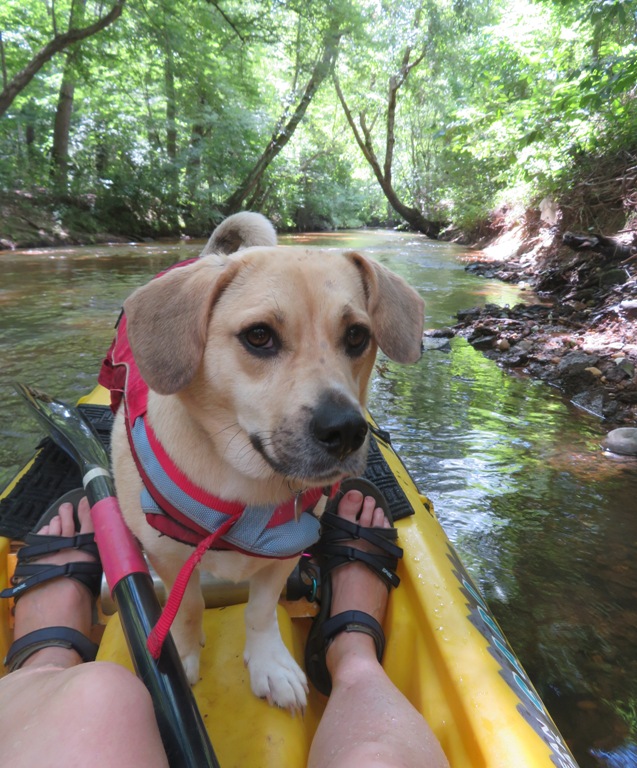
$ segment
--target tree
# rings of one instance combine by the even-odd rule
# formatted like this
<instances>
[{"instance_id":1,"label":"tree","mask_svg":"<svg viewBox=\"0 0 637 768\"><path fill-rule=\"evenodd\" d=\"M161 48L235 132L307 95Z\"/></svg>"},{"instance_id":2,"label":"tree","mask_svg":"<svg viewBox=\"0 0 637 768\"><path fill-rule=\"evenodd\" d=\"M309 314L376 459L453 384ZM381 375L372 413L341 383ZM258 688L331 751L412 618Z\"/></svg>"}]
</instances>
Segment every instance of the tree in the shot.
<instances>
[{"instance_id":1,"label":"tree","mask_svg":"<svg viewBox=\"0 0 637 768\"><path fill-rule=\"evenodd\" d=\"M80 47L78 42L67 53L58 100L54 123L53 142L51 154L52 166L52 176L55 187L61 191L66 191L68 183L69 146L71 122L76 81L75 66L79 57ZM69 21L69 29L77 28L83 19L87 0L76 0L72 6Z\"/></svg>"},{"instance_id":2,"label":"tree","mask_svg":"<svg viewBox=\"0 0 637 768\"><path fill-rule=\"evenodd\" d=\"M398 97L399 90L403 87L413 69L422 63L428 51L428 41L425 37L418 52L414 52L414 45L409 38L404 45L397 70L389 76L388 80L384 110L384 158L382 165L375 148L371 124L376 122L378 112L369 120L366 107L361 109L356 120L344 95L337 73L332 76L338 98L355 139L365 159L370 166L389 204L412 228L421 232L432 238L437 237L443 225L441 221L432 221L426 218L418 208L404 203L397 192L393 181L393 168L396 145L396 121ZM424 7L420 6L415 9L412 29L419 31Z\"/></svg>"},{"instance_id":3,"label":"tree","mask_svg":"<svg viewBox=\"0 0 637 768\"><path fill-rule=\"evenodd\" d=\"M250 195L255 195L268 167L290 140L306 112L314 96L333 68L338 52L339 44L343 34L337 22L333 22L326 31L321 54L314 66L308 81L291 116L287 118L287 110L278 121L277 126L266 148L247 175L221 207L226 215L237 212Z\"/></svg>"},{"instance_id":4,"label":"tree","mask_svg":"<svg viewBox=\"0 0 637 768\"><path fill-rule=\"evenodd\" d=\"M33 56L26 66L9 81L5 85L0 95L0 118L4 115L15 99L29 84L42 68L57 54L65 50L74 44L100 32L118 19L122 13L126 0L115 0L115 3L109 12L90 25L80 28L69 28L65 33L57 34Z\"/></svg>"}]
</instances>

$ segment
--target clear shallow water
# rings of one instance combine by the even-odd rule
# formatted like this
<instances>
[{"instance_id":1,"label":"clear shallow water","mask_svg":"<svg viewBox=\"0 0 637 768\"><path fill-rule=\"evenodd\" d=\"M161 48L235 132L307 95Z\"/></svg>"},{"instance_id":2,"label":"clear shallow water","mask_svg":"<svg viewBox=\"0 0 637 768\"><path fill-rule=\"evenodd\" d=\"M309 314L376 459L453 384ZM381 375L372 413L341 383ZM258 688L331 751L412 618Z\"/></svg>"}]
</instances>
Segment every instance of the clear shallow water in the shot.
<instances>
[{"instance_id":1,"label":"clear shallow water","mask_svg":"<svg viewBox=\"0 0 637 768\"><path fill-rule=\"evenodd\" d=\"M583 767L629 768L637 762L637 462L605 458L598 448L605 431L602 424L565 403L557 392L542 384L506 374L458 338L445 350L427 352L416 366L402 367L381 358L371 389L370 408L383 427L391 431L393 442L418 484L431 498L442 522ZM30 454L41 433L13 391L11 382L17 378L70 401L92 388L123 298L166 265L198 254L202 243L154 244L146 245L72 248L0 254L0 488L9 480ZM517 303L522 294L514 287L465 274L462 249L414 235L372 231L286 237L283 242L362 249L404 276L426 299L428 328L453 324L455 311L480 303Z\"/></svg>"}]
</instances>

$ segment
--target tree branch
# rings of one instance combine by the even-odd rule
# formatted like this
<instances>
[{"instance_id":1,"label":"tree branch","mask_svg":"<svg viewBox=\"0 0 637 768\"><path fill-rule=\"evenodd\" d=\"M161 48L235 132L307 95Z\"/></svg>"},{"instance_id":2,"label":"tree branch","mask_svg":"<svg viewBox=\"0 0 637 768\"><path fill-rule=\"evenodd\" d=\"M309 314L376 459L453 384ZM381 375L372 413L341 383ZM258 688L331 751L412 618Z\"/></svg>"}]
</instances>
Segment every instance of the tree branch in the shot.
<instances>
[{"instance_id":1,"label":"tree branch","mask_svg":"<svg viewBox=\"0 0 637 768\"><path fill-rule=\"evenodd\" d=\"M362 135L354 119L343 94L338 77L334 71L332 77L336 92L344 112L347 121L351 128L357 143L367 161L372 168L381 186L384 182L380 165L374 151L371 141L371 137L367 128L364 114L361 113L360 118Z\"/></svg>"},{"instance_id":2,"label":"tree branch","mask_svg":"<svg viewBox=\"0 0 637 768\"><path fill-rule=\"evenodd\" d=\"M246 39L239 30L235 24L229 17L220 7L218 3L214 0L206 0L206 2L217 10L217 11L232 30L241 41L242 43L246 43Z\"/></svg>"},{"instance_id":3,"label":"tree branch","mask_svg":"<svg viewBox=\"0 0 637 768\"><path fill-rule=\"evenodd\" d=\"M42 68L47 63L58 53L76 43L99 32L114 22L122 13L126 0L116 0L115 4L109 13L87 27L70 29L65 33L57 35L38 52L31 60L4 88L0 95L0 117L2 117L18 95L31 81Z\"/></svg>"}]
</instances>

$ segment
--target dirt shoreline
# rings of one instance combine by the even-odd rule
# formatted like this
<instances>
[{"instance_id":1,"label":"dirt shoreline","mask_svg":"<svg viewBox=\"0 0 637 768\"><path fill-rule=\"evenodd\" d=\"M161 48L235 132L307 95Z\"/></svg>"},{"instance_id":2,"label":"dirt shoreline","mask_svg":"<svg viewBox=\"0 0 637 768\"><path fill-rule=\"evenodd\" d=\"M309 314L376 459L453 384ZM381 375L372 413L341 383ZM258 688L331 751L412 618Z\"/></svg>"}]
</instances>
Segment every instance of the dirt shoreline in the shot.
<instances>
[{"instance_id":1,"label":"dirt shoreline","mask_svg":"<svg viewBox=\"0 0 637 768\"><path fill-rule=\"evenodd\" d=\"M501 366L542 380L560 389L574 404L599 417L612 428L618 426L637 426L637 259L608 259L597 253L574 251L563 244L564 233L558 224L543 221L537 212L506 220L499 232L483 238L472 246L480 250L476 260L468 262L467 269L475 274L523 285L536 294L528 303L503 308L493 305L471 308L458 313L458 323L451 329ZM627 228L618 234L618 239L631 249L637 240L637 233Z\"/></svg>"}]
</instances>

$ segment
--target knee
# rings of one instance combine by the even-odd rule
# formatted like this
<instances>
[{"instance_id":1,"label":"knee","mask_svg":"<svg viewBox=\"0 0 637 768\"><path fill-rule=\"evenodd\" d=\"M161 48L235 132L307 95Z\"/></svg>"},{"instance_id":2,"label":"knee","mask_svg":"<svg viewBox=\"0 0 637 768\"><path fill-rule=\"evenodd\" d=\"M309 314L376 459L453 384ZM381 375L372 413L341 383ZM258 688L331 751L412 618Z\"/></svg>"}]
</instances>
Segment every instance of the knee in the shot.
<instances>
[{"instance_id":1,"label":"knee","mask_svg":"<svg viewBox=\"0 0 637 768\"><path fill-rule=\"evenodd\" d=\"M124 711L131 722L138 717L145 718L153 715L152 701L147 690L141 681L127 669L118 664L109 662L93 662L73 668L76 673L70 684L69 699L79 715L85 718L92 717L101 717L111 721Z\"/></svg>"}]
</instances>

